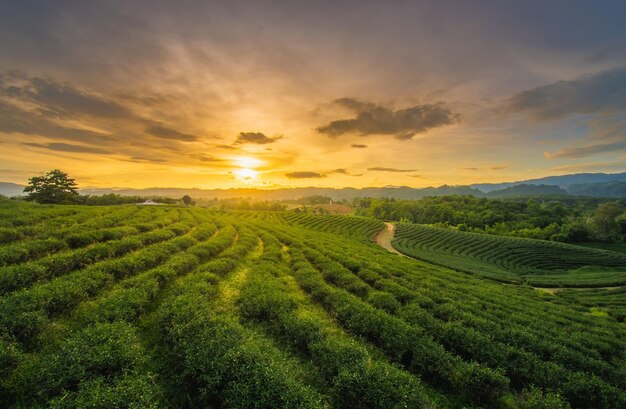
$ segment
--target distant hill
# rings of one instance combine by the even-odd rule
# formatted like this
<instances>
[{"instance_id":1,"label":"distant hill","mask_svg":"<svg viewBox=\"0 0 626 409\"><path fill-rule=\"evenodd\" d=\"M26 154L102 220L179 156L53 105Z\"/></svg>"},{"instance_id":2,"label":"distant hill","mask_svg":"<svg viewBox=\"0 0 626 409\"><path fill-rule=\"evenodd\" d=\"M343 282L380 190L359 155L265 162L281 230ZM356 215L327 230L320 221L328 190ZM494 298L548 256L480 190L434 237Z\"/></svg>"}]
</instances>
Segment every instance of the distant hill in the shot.
<instances>
[{"instance_id":1,"label":"distant hill","mask_svg":"<svg viewBox=\"0 0 626 409\"><path fill-rule=\"evenodd\" d=\"M23 185L6 182L0 182L0 195L6 196L7 197L11 197L21 195L23 194L23 189L26 187Z\"/></svg>"},{"instance_id":2,"label":"distant hill","mask_svg":"<svg viewBox=\"0 0 626 409\"><path fill-rule=\"evenodd\" d=\"M317 195L330 197L334 200L351 199L359 197L370 197L379 198L384 197L400 199L418 199L427 196L462 195L484 196L482 192L467 186L450 186L444 185L439 187L417 188L404 187L358 188L320 188L314 187L273 189L269 190L245 188L239 189L207 189L154 188L142 189L80 189L81 194L99 195L113 193L124 195L153 196L181 197L187 194L194 198L220 199L235 198L244 198L268 200L294 200L304 197Z\"/></svg>"},{"instance_id":3,"label":"distant hill","mask_svg":"<svg viewBox=\"0 0 626 409\"><path fill-rule=\"evenodd\" d=\"M575 184L568 187L567 190L570 194L583 196L604 197L618 198L626 197L626 182L622 181L611 181L613 182L597 183Z\"/></svg>"},{"instance_id":4,"label":"distant hill","mask_svg":"<svg viewBox=\"0 0 626 409\"><path fill-rule=\"evenodd\" d=\"M513 197L536 196L559 196L568 195L568 192L557 186L544 184L540 185L520 184L522 185L516 185L499 190L494 190L484 195L488 198L502 198Z\"/></svg>"},{"instance_id":5,"label":"distant hill","mask_svg":"<svg viewBox=\"0 0 626 409\"><path fill-rule=\"evenodd\" d=\"M152 188L139 189L125 188L80 188L80 194L91 195L116 194L128 196L157 196L179 198L185 195L189 195L194 198L213 199L246 198L264 200L295 200L303 197L318 195L330 197L334 200L351 199L362 197L406 199L419 199L426 196L465 195L480 197L498 198L547 195L557 196L570 194L574 195L598 197L626 197L626 172L617 174L587 173L547 177L513 182L490 184L475 184L467 186L451 186L445 185L437 187L415 188L400 186L357 188L324 188L314 187L273 189L269 190L250 188L222 189ZM0 194L9 197L23 194L24 185L14 183L0 182Z\"/></svg>"},{"instance_id":6,"label":"distant hill","mask_svg":"<svg viewBox=\"0 0 626 409\"><path fill-rule=\"evenodd\" d=\"M469 186L473 188L477 189L485 193L495 190L505 189L512 186L524 184L531 185L552 185L564 188L571 185L578 184L582 184L603 183L615 181L626 181L626 172L622 173L613 174L599 173L583 173L558 176L551 176L542 178L503 183L481 184L474 184Z\"/></svg>"}]
</instances>

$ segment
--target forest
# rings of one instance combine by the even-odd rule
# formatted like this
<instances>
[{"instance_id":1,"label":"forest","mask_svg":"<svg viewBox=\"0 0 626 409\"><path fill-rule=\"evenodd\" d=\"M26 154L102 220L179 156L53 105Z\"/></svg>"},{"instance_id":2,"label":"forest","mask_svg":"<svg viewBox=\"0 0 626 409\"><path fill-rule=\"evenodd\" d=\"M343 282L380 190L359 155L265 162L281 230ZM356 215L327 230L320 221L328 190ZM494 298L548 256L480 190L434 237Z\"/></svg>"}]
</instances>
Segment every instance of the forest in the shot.
<instances>
[{"instance_id":1,"label":"forest","mask_svg":"<svg viewBox=\"0 0 626 409\"><path fill-rule=\"evenodd\" d=\"M419 200L407 200L360 198L352 201L356 214L381 220L398 221L447 227L462 231L521 237L574 243L587 242L598 242L611 243L623 241L626 230L626 199L569 198L545 198L490 199L467 196L444 196L442 197L429 197Z\"/></svg>"}]
</instances>

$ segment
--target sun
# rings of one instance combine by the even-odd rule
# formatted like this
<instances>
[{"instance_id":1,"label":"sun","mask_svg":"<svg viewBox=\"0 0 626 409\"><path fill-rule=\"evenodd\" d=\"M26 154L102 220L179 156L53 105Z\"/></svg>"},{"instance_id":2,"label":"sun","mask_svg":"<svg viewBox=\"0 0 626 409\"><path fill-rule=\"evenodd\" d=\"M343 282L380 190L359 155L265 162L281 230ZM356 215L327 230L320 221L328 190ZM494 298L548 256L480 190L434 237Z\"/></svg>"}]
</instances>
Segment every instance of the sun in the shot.
<instances>
[{"instance_id":1,"label":"sun","mask_svg":"<svg viewBox=\"0 0 626 409\"><path fill-rule=\"evenodd\" d=\"M256 158L247 156L240 156L242 157L237 157L233 158L233 161L236 166L250 170L257 167L261 166L263 162L260 160Z\"/></svg>"},{"instance_id":2,"label":"sun","mask_svg":"<svg viewBox=\"0 0 626 409\"><path fill-rule=\"evenodd\" d=\"M237 167L237 169L233 170L232 173L234 175L235 179L246 184L253 185L257 183L259 176L259 171L255 170L264 163L263 161L257 158L248 156L240 156L231 158L233 165Z\"/></svg>"},{"instance_id":3,"label":"sun","mask_svg":"<svg viewBox=\"0 0 626 409\"><path fill-rule=\"evenodd\" d=\"M248 168L243 168L235 170L232 172L236 179L242 182L249 184L254 184L258 179L258 172L252 169Z\"/></svg>"}]
</instances>

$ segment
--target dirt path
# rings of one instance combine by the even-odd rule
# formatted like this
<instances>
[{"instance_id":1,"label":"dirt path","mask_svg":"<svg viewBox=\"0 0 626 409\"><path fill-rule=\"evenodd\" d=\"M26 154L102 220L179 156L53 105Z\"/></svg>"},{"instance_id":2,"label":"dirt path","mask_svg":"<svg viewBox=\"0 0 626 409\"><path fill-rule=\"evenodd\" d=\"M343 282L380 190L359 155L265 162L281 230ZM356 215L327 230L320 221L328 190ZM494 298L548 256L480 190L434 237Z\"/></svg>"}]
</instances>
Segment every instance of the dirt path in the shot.
<instances>
[{"instance_id":1,"label":"dirt path","mask_svg":"<svg viewBox=\"0 0 626 409\"><path fill-rule=\"evenodd\" d=\"M403 257L407 257L398 251L390 244L393 239L395 234L395 224L385 222L386 228L382 230L376 237L375 240L376 244L377 244L390 252L397 254Z\"/></svg>"},{"instance_id":2,"label":"dirt path","mask_svg":"<svg viewBox=\"0 0 626 409\"><path fill-rule=\"evenodd\" d=\"M533 289L548 293L554 295L563 290L597 290L595 289L611 290L624 288L624 286L614 286L610 287L556 287L552 288L536 287L532 287Z\"/></svg>"}]
</instances>

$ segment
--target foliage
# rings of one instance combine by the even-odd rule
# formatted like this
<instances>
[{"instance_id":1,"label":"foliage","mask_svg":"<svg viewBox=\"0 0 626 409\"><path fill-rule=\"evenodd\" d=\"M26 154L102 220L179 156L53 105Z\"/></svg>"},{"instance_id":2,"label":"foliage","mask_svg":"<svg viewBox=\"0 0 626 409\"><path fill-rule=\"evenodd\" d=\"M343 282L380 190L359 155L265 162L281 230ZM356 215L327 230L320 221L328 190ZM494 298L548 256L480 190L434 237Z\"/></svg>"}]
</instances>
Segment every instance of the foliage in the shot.
<instances>
[{"instance_id":1,"label":"foliage","mask_svg":"<svg viewBox=\"0 0 626 409\"><path fill-rule=\"evenodd\" d=\"M622 285L626 284L626 274L622 272L626 264L626 258L624 254L567 244L520 238L489 235L464 232L426 226L407 224L399 224L393 246L400 251L411 256L465 272L482 275L499 281L518 283L524 280L534 285L546 287L557 286L595 286ZM606 271L602 272L597 268L588 273L583 269L588 266L605 267Z\"/></svg>"},{"instance_id":2,"label":"foliage","mask_svg":"<svg viewBox=\"0 0 626 409\"><path fill-rule=\"evenodd\" d=\"M541 294L525 285L499 284L478 274L490 262L516 279L532 267L556 277L561 268L593 263L575 273L593 282L616 272L597 270L622 256L612 252L578 248L575 255L567 245L408 225L399 235L410 241L426 242L441 254L430 263L392 254L370 242L384 226L381 221L365 217L323 216L291 212L245 211L221 212L204 208L124 206L45 206L7 201L0 203L0 232L9 232L0 242L0 407L110 407L151 408L171 407L302 408L623 408L626 404L626 375L623 368L626 330L616 319L623 301L623 290L593 289L565 290L556 295ZM473 275L433 263L451 260L450 253L464 261ZM413 237L414 228L441 235ZM597 313L597 304L605 300L607 313Z\"/></svg>"},{"instance_id":3,"label":"foliage","mask_svg":"<svg viewBox=\"0 0 626 409\"><path fill-rule=\"evenodd\" d=\"M152 196L129 196L110 193L111 194L97 195L81 195L78 200L79 204L92 205L107 205L130 204L135 204L144 202L147 200L151 200L157 203L170 204L175 204L176 200L168 197Z\"/></svg>"},{"instance_id":4,"label":"foliage","mask_svg":"<svg viewBox=\"0 0 626 409\"><path fill-rule=\"evenodd\" d=\"M626 205L626 200L610 201L603 199L579 198L541 198L501 200L463 196L443 196L441 197L427 197L420 200L354 199L353 204L357 209L357 214L380 219L434 225L463 231L576 243L590 241L622 241L623 235L619 217Z\"/></svg>"},{"instance_id":5,"label":"foliage","mask_svg":"<svg viewBox=\"0 0 626 409\"><path fill-rule=\"evenodd\" d=\"M62 204L75 203L78 196L75 180L70 178L67 174L58 169L54 169L41 176L36 176L29 179L28 186L24 189L24 193L28 193L27 200L45 204Z\"/></svg>"}]
</instances>

